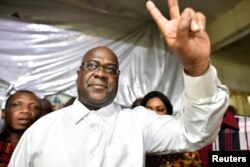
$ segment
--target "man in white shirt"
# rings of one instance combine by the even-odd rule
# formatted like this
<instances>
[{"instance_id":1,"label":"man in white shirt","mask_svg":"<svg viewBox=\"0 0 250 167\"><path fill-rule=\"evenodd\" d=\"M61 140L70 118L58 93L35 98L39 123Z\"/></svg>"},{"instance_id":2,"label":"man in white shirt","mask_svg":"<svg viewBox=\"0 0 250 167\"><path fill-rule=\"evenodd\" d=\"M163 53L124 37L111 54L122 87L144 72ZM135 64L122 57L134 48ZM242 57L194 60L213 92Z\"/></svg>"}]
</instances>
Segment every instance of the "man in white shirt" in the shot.
<instances>
[{"instance_id":1,"label":"man in white shirt","mask_svg":"<svg viewBox=\"0 0 250 167\"><path fill-rule=\"evenodd\" d=\"M180 59L185 69L184 77L185 93L185 107L182 115L178 118L170 116L160 116L142 107L138 107L132 110L128 109L122 110L119 106L113 103L118 87L119 67L117 58L114 52L104 46L97 47L90 50L83 57L78 73L77 82L78 97L73 105L43 117L27 130L20 141L13 154L9 167L128 167L140 167L144 166L145 153L168 153L192 151L200 148L212 142L219 130L223 115L228 105L228 92L226 87L222 85L217 78L216 71L210 63L210 43L207 34L204 30L205 26L205 15L198 13L189 8L180 14L177 0L168 0L171 20L164 18L151 1L147 1L147 7L163 34L169 47Z\"/></svg>"}]
</instances>

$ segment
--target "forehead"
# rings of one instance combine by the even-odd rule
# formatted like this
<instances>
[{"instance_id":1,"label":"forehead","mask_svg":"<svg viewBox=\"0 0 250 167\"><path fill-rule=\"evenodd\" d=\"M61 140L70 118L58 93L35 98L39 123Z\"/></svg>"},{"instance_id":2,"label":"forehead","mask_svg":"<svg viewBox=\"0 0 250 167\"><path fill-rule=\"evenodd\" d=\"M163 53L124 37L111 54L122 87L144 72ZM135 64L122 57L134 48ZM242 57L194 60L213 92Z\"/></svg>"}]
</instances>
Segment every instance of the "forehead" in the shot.
<instances>
[{"instance_id":1,"label":"forehead","mask_svg":"<svg viewBox=\"0 0 250 167\"><path fill-rule=\"evenodd\" d=\"M118 62L117 57L114 52L109 49L105 47L100 47L92 49L85 54L83 58L83 61L89 61L93 60L98 61L103 64L113 64L117 66L118 66Z\"/></svg>"},{"instance_id":2,"label":"forehead","mask_svg":"<svg viewBox=\"0 0 250 167\"><path fill-rule=\"evenodd\" d=\"M22 101L27 99L35 101L39 103L39 101L37 97L31 93L25 92L19 92L15 94L10 98L12 99L9 99L9 102L12 102L18 100Z\"/></svg>"},{"instance_id":3,"label":"forehead","mask_svg":"<svg viewBox=\"0 0 250 167\"><path fill-rule=\"evenodd\" d=\"M157 104L163 104L162 100L158 97L152 97L154 98L150 98L147 102L147 105L157 105L155 104L159 105Z\"/></svg>"}]
</instances>

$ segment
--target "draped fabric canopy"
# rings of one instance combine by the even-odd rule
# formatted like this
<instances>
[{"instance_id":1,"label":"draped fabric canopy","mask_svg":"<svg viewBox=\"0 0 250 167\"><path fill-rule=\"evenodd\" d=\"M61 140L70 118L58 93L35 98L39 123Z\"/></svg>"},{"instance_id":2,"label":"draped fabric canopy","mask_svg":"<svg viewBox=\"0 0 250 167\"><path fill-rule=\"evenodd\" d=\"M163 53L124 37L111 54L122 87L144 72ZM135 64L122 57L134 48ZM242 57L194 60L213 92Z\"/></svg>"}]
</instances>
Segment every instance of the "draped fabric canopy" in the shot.
<instances>
[{"instance_id":1,"label":"draped fabric canopy","mask_svg":"<svg viewBox=\"0 0 250 167\"><path fill-rule=\"evenodd\" d=\"M9 2L0 3L0 60L1 64L0 69L0 79L10 83L15 90L26 89L36 92L40 97L57 93L62 93L73 96L77 95L75 82L76 78L76 72L78 69L83 55L86 51L93 47L101 45L106 45L114 51L117 55L119 60L120 66L119 90L115 101L125 107L129 107L136 98L141 97L150 91L155 90L161 91L169 97L174 106L175 111L182 109L182 91L183 93L182 67L168 49L159 31L154 22L146 17L126 17L95 9L81 8L60 4L55 1L32 1L24 0L14 5Z\"/></svg>"}]
</instances>

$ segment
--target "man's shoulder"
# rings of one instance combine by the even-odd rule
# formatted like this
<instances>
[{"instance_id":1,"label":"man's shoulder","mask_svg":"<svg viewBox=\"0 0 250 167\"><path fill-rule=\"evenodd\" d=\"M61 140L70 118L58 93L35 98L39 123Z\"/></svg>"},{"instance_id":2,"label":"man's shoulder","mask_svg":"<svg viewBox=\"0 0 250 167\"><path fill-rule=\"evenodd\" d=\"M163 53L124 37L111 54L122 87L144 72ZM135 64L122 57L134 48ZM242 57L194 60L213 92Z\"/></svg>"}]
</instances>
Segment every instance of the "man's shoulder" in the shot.
<instances>
[{"instance_id":1,"label":"man's shoulder","mask_svg":"<svg viewBox=\"0 0 250 167\"><path fill-rule=\"evenodd\" d=\"M58 119L64 115L65 115L68 111L69 113L72 107L70 106L68 107L67 107L57 110L45 115L38 120L48 121L51 120Z\"/></svg>"},{"instance_id":2,"label":"man's shoulder","mask_svg":"<svg viewBox=\"0 0 250 167\"><path fill-rule=\"evenodd\" d=\"M52 127L57 125L58 123L62 122L65 115L71 111L71 107L65 107L67 108L63 108L45 115L37 120L31 127L35 129L44 129L44 130L48 128L52 128Z\"/></svg>"},{"instance_id":3,"label":"man's shoulder","mask_svg":"<svg viewBox=\"0 0 250 167\"><path fill-rule=\"evenodd\" d=\"M132 109L128 108L123 108L119 114L124 116L125 115L126 115L130 117L143 117L148 115L149 114L150 114L149 110L142 106L139 106Z\"/></svg>"},{"instance_id":4,"label":"man's shoulder","mask_svg":"<svg viewBox=\"0 0 250 167\"><path fill-rule=\"evenodd\" d=\"M139 112L140 113L141 112L143 113L148 110L144 107L142 106L138 106L132 109L130 108L122 108L122 110L120 111L130 113L135 113Z\"/></svg>"}]
</instances>

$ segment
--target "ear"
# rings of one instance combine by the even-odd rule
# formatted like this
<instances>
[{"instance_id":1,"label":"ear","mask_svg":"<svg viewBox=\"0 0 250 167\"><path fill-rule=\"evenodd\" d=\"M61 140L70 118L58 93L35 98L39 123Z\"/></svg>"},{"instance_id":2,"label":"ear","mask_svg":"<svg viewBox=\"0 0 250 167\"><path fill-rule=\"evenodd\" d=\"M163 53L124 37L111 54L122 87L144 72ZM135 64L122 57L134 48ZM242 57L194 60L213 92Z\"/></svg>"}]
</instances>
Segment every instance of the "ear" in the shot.
<instances>
[{"instance_id":1,"label":"ear","mask_svg":"<svg viewBox=\"0 0 250 167\"><path fill-rule=\"evenodd\" d=\"M77 70L77 76L76 82L77 84L78 80L80 73L79 75L80 71L81 70Z\"/></svg>"},{"instance_id":2,"label":"ear","mask_svg":"<svg viewBox=\"0 0 250 167\"><path fill-rule=\"evenodd\" d=\"M1 118L5 119L5 109L2 109L1 114Z\"/></svg>"}]
</instances>

